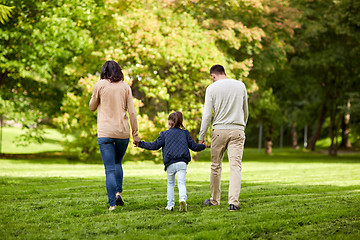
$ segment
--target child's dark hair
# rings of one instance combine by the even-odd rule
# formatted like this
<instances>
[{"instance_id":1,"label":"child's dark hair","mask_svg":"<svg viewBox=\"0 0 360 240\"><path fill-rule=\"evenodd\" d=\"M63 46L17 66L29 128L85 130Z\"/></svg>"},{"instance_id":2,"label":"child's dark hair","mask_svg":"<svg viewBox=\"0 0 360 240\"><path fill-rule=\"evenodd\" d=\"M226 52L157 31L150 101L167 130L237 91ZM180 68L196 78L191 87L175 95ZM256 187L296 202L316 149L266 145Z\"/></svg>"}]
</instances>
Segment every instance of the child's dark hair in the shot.
<instances>
[{"instance_id":1,"label":"child's dark hair","mask_svg":"<svg viewBox=\"0 0 360 240\"><path fill-rule=\"evenodd\" d=\"M184 127L182 121L183 123L183 116L181 112L180 111L176 111L176 112L171 113L168 118L168 120L172 122L171 125L171 127L179 128L184 129L186 128Z\"/></svg>"}]
</instances>

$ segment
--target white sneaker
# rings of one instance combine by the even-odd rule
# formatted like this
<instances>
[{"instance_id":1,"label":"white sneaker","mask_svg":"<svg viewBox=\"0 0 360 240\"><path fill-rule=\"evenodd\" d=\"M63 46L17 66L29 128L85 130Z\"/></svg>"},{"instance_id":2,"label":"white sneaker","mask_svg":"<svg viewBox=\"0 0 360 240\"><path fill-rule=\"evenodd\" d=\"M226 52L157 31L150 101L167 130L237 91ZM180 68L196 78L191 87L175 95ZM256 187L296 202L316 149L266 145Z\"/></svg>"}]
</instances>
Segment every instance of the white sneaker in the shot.
<instances>
[{"instance_id":1,"label":"white sneaker","mask_svg":"<svg viewBox=\"0 0 360 240\"><path fill-rule=\"evenodd\" d=\"M181 211L187 212L187 205L185 200L181 200L183 201L180 201L180 207L179 211L180 211L183 212Z\"/></svg>"},{"instance_id":2,"label":"white sneaker","mask_svg":"<svg viewBox=\"0 0 360 240\"><path fill-rule=\"evenodd\" d=\"M174 207L175 206L166 206L165 209L171 211L173 211Z\"/></svg>"}]
</instances>

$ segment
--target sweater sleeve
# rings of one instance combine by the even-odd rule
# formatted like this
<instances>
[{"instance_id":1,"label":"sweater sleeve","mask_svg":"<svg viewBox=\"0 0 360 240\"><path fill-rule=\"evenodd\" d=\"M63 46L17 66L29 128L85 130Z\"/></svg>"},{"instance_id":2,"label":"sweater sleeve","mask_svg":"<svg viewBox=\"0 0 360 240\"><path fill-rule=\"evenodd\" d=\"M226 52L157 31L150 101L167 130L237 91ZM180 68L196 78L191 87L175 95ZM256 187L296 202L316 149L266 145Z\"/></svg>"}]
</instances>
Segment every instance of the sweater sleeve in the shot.
<instances>
[{"instance_id":1,"label":"sweater sleeve","mask_svg":"<svg viewBox=\"0 0 360 240\"><path fill-rule=\"evenodd\" d=\"M136 114L133 99L132 92L130 87L129 86L128 90L127 107L129 115L131 128L132 132L132 134L133 138L138 136L138 126Z\"/></svg>"},{"instance_id":2,"label":"sweater sleeve","mask_svg":"<svg viewBox=\"0 0 360 240\"><path fill-rule=\"evenodd\" d=\"M199 144L195 143L195 142L191 137L188 131L186 131L186 134L188 145L189 148L194 151L201 151L205 149L207 147L203 144Z\"/></svg>"},{"instance_id":3,"label":"sweater sleeve","mask_svg":"<svg viewBox=\"0 0 360 240\"><path fill-rule=\"evenodd\" d=\"M95 84L93 90L92 96L89 103L89 107L91 111L95 111L97 108L100 102L99 89L98 84Z\"/></svg>"},{"instance_id":4,"label":"sweater sleeve","mask_svg":"<svg viewBox=\"0 0 360 240\"><path fill-rule=\"evenodd\" d=\"M247 91L245 87L244 93L245 91L244 96L243 103L244 119L245 124L247 124L248 118L248 104Z\"/></svg>"},{"instance_id":5,"label":"sweater sleeve","mask_svg":"<svg viewBox=\"0 0 360 240\"><path fill-rule=\"evenodd\" d=\"M213 105L210 88L208 87L205 94L205 100L203 113L202 118L201 126L199 134L199 140L204 140L207 130L211 122L212 113L213 107Z\"/></svg>"},{"instance_id":6,"label":"sweater sleeve","mask_svg":"<svg viewBox=\"0 0 360 240\"><path fill-rule=\"evenodd\" d=\"M157 150L164 146L165 144L165 140L163 132L161 132L159 137L153 142L148 142L140 141L139 146L141 148L143 148L149 150Z\"/></svg>"}]
</instances>

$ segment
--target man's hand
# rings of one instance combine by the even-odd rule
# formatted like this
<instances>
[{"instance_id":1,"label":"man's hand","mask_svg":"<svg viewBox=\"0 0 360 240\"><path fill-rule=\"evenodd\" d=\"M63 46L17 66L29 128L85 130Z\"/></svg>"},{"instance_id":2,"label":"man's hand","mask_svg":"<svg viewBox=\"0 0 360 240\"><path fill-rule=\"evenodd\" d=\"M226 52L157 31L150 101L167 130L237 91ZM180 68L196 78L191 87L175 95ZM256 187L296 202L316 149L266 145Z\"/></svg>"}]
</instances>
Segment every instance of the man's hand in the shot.
<instances>
[{"instance_id":1,"label":"man's hand","mask_svg":"<svg viewBox=\"0 0 360 240\"><path fill-rule=\"evenodd\" d=\"M199 140L199 144L205 144L205 141L203 140Z\"/></svg>"}]
</instances>

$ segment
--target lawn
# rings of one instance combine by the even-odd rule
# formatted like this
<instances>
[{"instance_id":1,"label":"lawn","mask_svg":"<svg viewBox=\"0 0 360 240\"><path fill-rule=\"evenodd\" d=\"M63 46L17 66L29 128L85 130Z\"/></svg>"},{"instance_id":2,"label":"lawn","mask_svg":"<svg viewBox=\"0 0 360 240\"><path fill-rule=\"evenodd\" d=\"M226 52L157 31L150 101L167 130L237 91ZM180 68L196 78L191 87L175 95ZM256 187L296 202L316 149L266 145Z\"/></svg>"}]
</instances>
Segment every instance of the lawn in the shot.
<instances>
[{"instance_id":1,"label":"lawn","mask_svg":"<svg viewBox=\"0 0 360 240\"><path fill-rule=\"evenodd\" d=\"M141 162L128 161L124 163L124 189L123 196L126 204L112 212L108 211L103 164L87 164L59 158L53 159L32 159L0 160L0 239L254 239L360 239L360 154L344 155L334 158L318 153L306 153L300 150L276 150L273 156L260 155L256 149L246 149L244 154L240 203L241 210L237 212L228 212L227 196L229 173L229 166L226 160L223 165L221 206L205 207L202 202L209 197L209 149L201 153L199 161L190 163L188 167L187 181L188 199L188 213L181 213L177 211L170 212L164 209L166 204L166 174L163 170L163 166L149 161Z\"/></svg>"},{"instance_id":2,"label":"lawn","mask_svg":"<svg viewBox=\"0 0 360 240\"><path fill-rule=\"evenodd\" d=\"M61 133L60 133L54 129L45 129L44 142L40 144L35 143L31 143L26 146L22 146L18 144L17 138L21 135L23 131L21 128L9 127L3 127L2 132L2 139L0 152L7 154L24 154L45 152L51 152L62 151L63 149L62 145L60 144L64 139ZM68 138L71 139L70 135Z\"/></svg>"}]
</instances>

